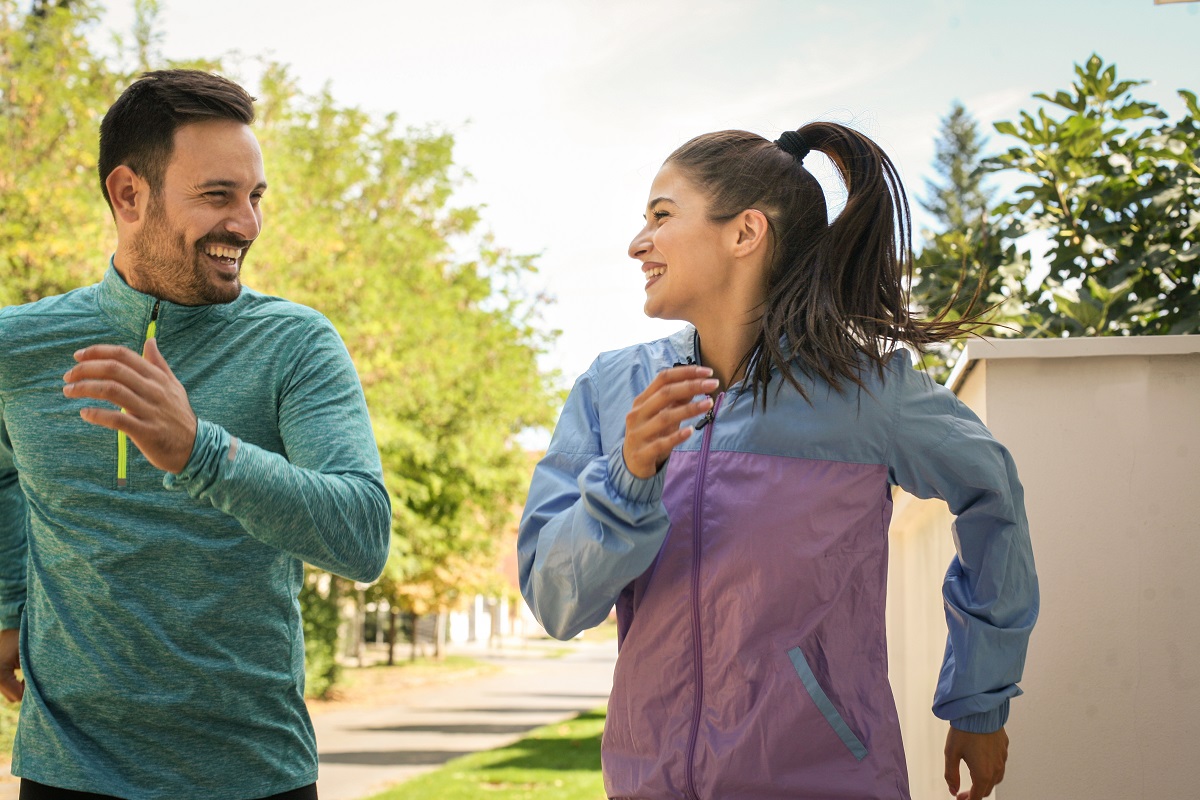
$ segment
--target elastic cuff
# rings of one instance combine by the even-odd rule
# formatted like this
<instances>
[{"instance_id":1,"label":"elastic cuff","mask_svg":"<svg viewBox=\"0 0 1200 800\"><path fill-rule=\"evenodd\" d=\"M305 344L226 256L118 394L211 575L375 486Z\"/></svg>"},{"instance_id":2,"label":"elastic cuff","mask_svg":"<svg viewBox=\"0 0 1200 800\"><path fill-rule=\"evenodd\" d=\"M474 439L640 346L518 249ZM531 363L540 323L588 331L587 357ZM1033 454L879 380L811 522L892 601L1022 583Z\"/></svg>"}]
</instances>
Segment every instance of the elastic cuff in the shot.
<instances>
[{"instance_id":1,"label":"elastic cuff","mask_svg":"<svg viewBox=\"0 0 1200 800\"><path fill-rule=\"evenodd\" d=\"M222 461L230 451L232 436L220 426L207 421L198 419L195 439L191 455L183 470L178 474L166 473L163 480L164 489L173 490L185 490L195 498L218 479L220 475Z\"/></svg>"},{"instance_id":2,"label":"elastic cuff","mask_svg":"<svg viewBox=\"0 0 1200 800\"><path fill-rule=\"evenodd\" d=\"M608 456L607 480L616 495L630 503L639 504L657 503L662 498L665 474L665 465L649 478L638 478L628 470L623 457L623 439Z\"/></svg>"},{"instance_id":3,"label":"elastic cuff","mask_svg":"<svg viewBox=\"0 0 1200 800\"><path fill-rule=\"evenodd\" d=\"M20 629L21 625L21 621L25 602L22 600L15 604L9 603L0 608L0 630Z\"/></svg>"},{"instance_id":4,"label":"elastic cuff","mask_svg":"<svg viewBox=\"0 0 1200 800\"><path fill-rule=\"evenodd\" d=\"M997 731L1006 724L1009 714L1010 701L1006 699L996 708L990 711L969 715L950 721L951 726L956 729L965 732L985 734Z\"/></svg>"}]
</instances>

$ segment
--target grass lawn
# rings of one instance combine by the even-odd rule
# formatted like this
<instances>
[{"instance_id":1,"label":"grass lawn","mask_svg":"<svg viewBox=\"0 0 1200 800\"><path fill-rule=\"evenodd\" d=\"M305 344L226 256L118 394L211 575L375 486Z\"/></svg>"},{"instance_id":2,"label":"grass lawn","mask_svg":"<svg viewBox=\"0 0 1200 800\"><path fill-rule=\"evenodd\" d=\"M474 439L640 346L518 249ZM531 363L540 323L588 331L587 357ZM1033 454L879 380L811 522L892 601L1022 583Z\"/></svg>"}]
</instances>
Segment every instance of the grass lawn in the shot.
<instances>
[{"instance_id":1,"label":"grass lawn","mask_svg":"<svg viewBox=\"0 0 1200 800\"><path fill-rule=\"evenodd\" d=\"M8 760L11 755L13 742L15 735L20 707L19 704L11 703L0 696L0 763Z\"/></svg>"},{"instance_id":2,"label":"grass lawn","mask_svg":"<svg viewBox=\"0 0 1200 800\"><path fill-rule=\"evenodd\" d=\"M437 770L417 777L371 799L376 800L477 800L482 797L497 800L604 800L605 795L600 769L600 746L606 710L601 708L570 720L536 729L524 738L504 748L467 755L450 761Z\"/></svg>"}]
</instances>

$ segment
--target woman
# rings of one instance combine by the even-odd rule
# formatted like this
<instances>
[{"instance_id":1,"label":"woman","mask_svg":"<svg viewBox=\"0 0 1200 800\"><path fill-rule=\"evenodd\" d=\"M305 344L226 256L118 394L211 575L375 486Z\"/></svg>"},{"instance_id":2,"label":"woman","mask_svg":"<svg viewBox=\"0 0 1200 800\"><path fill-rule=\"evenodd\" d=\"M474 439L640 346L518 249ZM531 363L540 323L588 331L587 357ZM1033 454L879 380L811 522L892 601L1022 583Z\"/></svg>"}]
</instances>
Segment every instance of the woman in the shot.
<instances>
[{"instance_id":1,"label":"woman","mask_svg":"<svg viewBox=\"0 0 1200 800\"><path fill-rule=\"evenodd\" d=\"M950 631L933 711L952 724L947 742L947 782L957 794L960 758L973 776L968 798L985 797L1003 774L1009 701L1015 695L1039 601L1021 489L1010 455L953 395L913 368L907 351L962 334L971 324L911 318L904 289L911 265L908 203L889 158L867 137L834 123L812 123L773 142L740 130L701 135L671 154L652 184L644 227L628 248L646 275L646 314L691 323L667 339L602 354L576 383L532 483L519 535L522 593L550 634L565 639L604 620L616 605L620 648L602 750L606 790L614 798L909 798L907 772L887 671L884 613L891 486L946 501L954 515L957 552L943 587ZM831 158L848 190L845 209L830 225L822 189L803 163L813 150Z\"/></svg>"}]
</instances>

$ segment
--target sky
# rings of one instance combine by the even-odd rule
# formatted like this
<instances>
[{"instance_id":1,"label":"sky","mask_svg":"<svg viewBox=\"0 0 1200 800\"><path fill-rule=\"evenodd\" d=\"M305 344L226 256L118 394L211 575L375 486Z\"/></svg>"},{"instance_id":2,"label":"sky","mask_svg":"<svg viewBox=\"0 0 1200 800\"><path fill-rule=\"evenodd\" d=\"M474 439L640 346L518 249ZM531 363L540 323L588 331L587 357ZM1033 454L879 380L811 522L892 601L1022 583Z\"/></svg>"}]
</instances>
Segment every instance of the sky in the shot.
<instances>
[{"instance_id":1,"label":"sky","mask_svg":"<svg viewBox=\"0 0 1200 800\"><path fill-rule=\"evenodd\" d=\"M1097 52L1125 78L1149 80L1138 92L1178 116L1183 108L1174 90L1200 91L1200 1L1156 6L1152 0L1009 0L1003 3L974 0L443 0L434 3L396 0L163 0L159 23L162 56L173 59L224 57L251 88L262 58L285 63L308 93L328 86L339 103L398 117L401 124L447 130L456 136L455 160L469 175L455 202L483 205L483 227L512 252L541 254L530 289L554 298L541 315L547 328L562 331L543 365L561 371L564 387L585 370L597 353L666 335L682 323L645 319L640 267L625 251L640 227L651 180L668 154L694 135L734 127L771 137L814 120L842 121L876 139L897 164L916 213L931 168L939 123L957 99L985 128L1038 105L1030 95L1069 87L1075 65ZM132 0L108 0L101 31L131 31ZM837 203L838 188L829 167L809 162ZM992 132L988 145L1002 150L1005 137Z\"/></svg>"}]
</instances>

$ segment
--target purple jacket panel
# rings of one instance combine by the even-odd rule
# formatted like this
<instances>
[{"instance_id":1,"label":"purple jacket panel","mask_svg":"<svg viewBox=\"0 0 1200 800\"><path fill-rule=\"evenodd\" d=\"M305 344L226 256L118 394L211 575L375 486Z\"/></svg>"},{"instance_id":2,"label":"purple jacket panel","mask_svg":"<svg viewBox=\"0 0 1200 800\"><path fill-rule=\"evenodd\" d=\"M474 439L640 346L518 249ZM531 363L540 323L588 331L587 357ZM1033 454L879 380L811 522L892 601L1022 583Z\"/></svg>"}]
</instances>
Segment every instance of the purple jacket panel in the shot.
<instances>
[{"instance_id":1,"label":"purple jacket panel","mask_svg":"<svg viewBox=\"0 0 1200 800\"><path fill-rule=\"evenodd\" d=\"M891 506L886 467L742 453L685 451L671 456L663 499L673 524L655 564L627 590L617 605L622 641L604 741L606 787L611 797L795 797L798 788L824 798L907 798L907 775L897 717L888 680L883 618L887 563L887 528ZM814 700L788 654L799 647L827 703L824 711ZM860 761L829 722L830 712L866 750Z\"/></svg>"}]
</instances>

